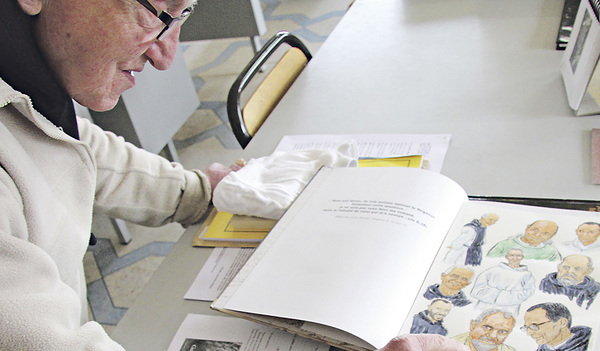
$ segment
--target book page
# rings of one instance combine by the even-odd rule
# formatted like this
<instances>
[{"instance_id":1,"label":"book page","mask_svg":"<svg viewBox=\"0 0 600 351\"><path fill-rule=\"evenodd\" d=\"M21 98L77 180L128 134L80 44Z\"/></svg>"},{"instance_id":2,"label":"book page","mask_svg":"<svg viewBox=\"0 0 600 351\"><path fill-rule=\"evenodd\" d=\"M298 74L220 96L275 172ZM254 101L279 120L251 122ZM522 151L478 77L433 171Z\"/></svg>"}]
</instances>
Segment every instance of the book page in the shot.
<instances>
[{"instance_id":1,"label":"book page","mask_svg":"<svg viewBox=\"0 0 600 351\"><path fill-rule=\"evenodd\" d=\"M224 294L226 301L223 307L232 310L302 320L327 325L354 334L378 348L395 336L406 318L423 280L460 206L467 198L463 190L451 180L434 172L409 168L324 168L316 176L267 237L233 283Z\"/></svg>"},{"instance_id":2,"label":"book page","mask_svg":"<svg viewBox=\"0 0 600 351\"><path fill-rule=\"evenodd\" d=\"M254 251L254 248L250 248L216 247L213 251L205 263L185 295L184 299L207 301L212 301L218 297L239 271Z\"/></svg>"},{"instance_id":3,"label":"book page","mask_svg":"<svg viewBox=\"0 0 600 351\"><path fill-rule=\"evenodd\" d=\"M481 344L508 350L533 350L554 340L554 345L569 341L582 343L577 350L593 350L591 335L595 335L600 313L600 301L596 301L596 295L600 290L600 270L595 267L600 261L600 213L472 201L463 206L428 274L409 317L402 329L402 333L432 333L444 335L465 342L472 339ZM538 308L539 304L560 312L565 310L571 315L571 326L561 326L561 322L548 322L547 313ZM525 325L531 327L526 332L520 329Z\"/></svg>"},{"instance_id":4,"label":"book page","mask_svg":"<svg viewBox=\"0 0 600 351\"><path fill-rule=\"evenodd\" d=\"M226 351L277 351L281 350L298 351L326 351L330 349L328 345L316 342L286 333L286 332L263 326L259 324L237 318L192 314L188 314L177 331L167 351L221 350Z\"/></svg>"}]
</instances>

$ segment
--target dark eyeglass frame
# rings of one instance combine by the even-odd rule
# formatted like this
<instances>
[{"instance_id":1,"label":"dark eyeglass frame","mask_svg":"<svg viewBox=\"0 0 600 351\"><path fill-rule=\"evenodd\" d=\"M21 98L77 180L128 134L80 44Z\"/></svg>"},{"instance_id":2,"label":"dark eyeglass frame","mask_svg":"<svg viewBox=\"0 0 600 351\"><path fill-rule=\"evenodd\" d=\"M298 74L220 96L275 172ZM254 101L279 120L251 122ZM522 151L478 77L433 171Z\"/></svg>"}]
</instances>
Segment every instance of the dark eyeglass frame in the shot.
<instances>
[{"instance_id":1,"label":"dark eyeglass frame","mask_svg":"<svg viewBox=\"0 0 600 351\"><path fill-rule=\"evenodd\" d=\"M156 39L160 40L173 29L177 27L182 25L187 19L193 11L193 7L189 7L183 10L182 14L178 17L173 17L165 11L160 11L155 8L148 0L136 0L143 6L158 18L162 23L163 21L164 26L160 33L157 35Z\"/></svg>"},{"instance_id":2,"label":"dark eyeglass frame","mask_svg":"<svg viewBox=\"0 0 600 351\"><path fill-rule=\"evenodd\" d=\"M540 323L533 323L528 326L525 325L520 328L523 332L527 333L527 332L530 328L532 331L536 331L540 330L540 326L553 321L549 320L548 321Z\"/></svg>"}]
</instances>

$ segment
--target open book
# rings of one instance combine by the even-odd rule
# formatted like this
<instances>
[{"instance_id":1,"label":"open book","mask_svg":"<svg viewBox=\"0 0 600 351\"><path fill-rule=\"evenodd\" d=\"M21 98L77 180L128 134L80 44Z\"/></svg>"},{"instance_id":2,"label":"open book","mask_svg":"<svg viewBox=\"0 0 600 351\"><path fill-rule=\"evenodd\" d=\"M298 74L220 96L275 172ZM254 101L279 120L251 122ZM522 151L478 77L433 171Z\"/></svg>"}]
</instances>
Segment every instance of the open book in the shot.
<instances>
[{"instance_id":1,"label":"open book","mask_svg":"<svg viewBox=\"0 0 600 351\"><path fill-rule=\"evenodd\" d=\"M593 301L600 288L598 274L590 268L600 260L600 243L594 241L600 233L600 213L566 210L497 203L470 201L460 186L446 177L430 171L407 168L324 168L318 173L279 221L229 286L212 305L214 309L269 325L350 350L371 350L382 347L395 335L410 333L437 333L468 343L501 345L500 350L532 350L545 343L572 342L592 346L600 318L600 301ZM548 308L569 313L571 322L567 327L566 317L548 323ZM561 331L558 337L549 331Z\"/></svg>"}]
</instances>

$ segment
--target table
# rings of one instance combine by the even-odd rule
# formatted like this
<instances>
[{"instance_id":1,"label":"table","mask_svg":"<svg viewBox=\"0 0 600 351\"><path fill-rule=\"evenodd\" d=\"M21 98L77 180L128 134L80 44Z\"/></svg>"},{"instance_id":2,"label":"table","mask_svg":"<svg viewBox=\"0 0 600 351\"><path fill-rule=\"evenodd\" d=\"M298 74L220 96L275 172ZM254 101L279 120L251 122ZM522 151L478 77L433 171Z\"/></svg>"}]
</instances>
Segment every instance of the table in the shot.
<instances>
[{"instance_id":1,"label":"table","mask_svg":"<svg viewBox=\"0 0 600 351\"><path fill-rule=\"evenodd\" d=\"M600 117L575 117L568 106L559 70L562 53L554 50L562 6L561 2L550 0L444 0L357 0L244 151L216 153L213 158L226 163L241 157L250 158L270 154L284 134L416 133L451 133L453 137L442 172L457 181L472 195L518 196L577 199L600 199L600 188L591 184L590 134L592 128L600 126ZM185 301L183 297L211 250L191 247L191 241L198 227L187 230L111 335L129 350L164 350L187 313L214 313L205 302Z\"/></svg>"},{"instance_id":2,"label":"table","mask_svg":"<svg viewBox=\"0 0 600 351\"><path fill-rule=\"evenodd\" d=\"M558 1L381 1L357 1L339 24L260 130L248 148L258 154L269 154L284 134L345 133L451 133L452 140L442 172L459 183L471 195L517 196L551 198L600 199L600 187L591 184L591 128L600 127L600 117L575 117L568 105L559 69L562 52L554 50L562 3Z\"/></svg>"},{"instance_id":3,"label":"table","mask_svg":"<svg viewBox=\"0 0 600 351\"><path fill-rule=\"evenodd\" d=\"M164 260L133 304L111 334L112 338L118 342L129 351L136 351L167 350L172 338L188 313L223 315L221 313L211 310L208 302L184 300L183 297L212 251L211 249L192 247L192 240L199 227L191 226L185 232Z\"/></svg>"}]
</instances>

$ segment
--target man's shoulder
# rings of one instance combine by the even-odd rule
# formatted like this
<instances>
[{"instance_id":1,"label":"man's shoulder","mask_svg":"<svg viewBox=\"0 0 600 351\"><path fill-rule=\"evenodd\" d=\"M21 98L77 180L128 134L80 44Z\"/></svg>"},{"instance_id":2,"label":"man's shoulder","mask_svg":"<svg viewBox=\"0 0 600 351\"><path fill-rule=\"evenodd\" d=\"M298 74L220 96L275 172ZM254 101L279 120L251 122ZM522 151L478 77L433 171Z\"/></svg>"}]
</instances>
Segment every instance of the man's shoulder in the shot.
<instances>
[{"instance_id":1,"label":"man's shoulder","mask_svg":"<svg viewBox=\"0 0 600 351\"><path fill-rule=\"evenodd\" d=\"M426 311L422 311L414 315L414 320L417 321L423 321L428 323L429 324L430 324L430 320L426 317Z\"/></svg>"},{"instance_id":2,"label":"man's shoulder","mask_svg":"<svg viewBox=\"0 0 600 351\"><path fill-rule=\"evenodd\" d=\"M6 82L0 77L0 100L2 100L10 103L11 102L17 98L21 98L26 96L13 88L13 87Z\"/></svg>"},{"instance_id":3,"label":"man's shoulder","mask_svg":"<svg viewBox=\"0 0 600 351\"><path fill-rule=\"evenodd\" d=\"M468 345L469 341L469 334L468 332L466 333L460 334L453 337L451 338L465 345Z\"/></svg>"},{"instance_id":4,"label":"man's shoulder","mask_svg":"<svg viewBox=\"0 0 600 351\"><path fill-rule=\"evenodd\" d=\"M0 97L3 97L14 93L15 91L13 88L0 77Z\"/></svg>"},{"instance_id":5,"label":"man's shoulder","mask_svg":"<svg viewBox=\"0 0 600 351\"><path fill-rule=\"evenodd\" d=\"M558 272L552 272L548 274L543 278L542 277L541 283L549 283L555 281L556 281L557 273Z\"/></svg>"},{"instance_id":6,"label":"man's shoulder","mask_svg":"<svg viewBox=\"0 0 600 351\"><path fill-rule=\"evenodd\" d=\"M514 348L510 346L505 344L502 344L497 347L497 351L516 351L516 348Z\"/></svg>"},{"instance_id":7,"label":"man's shoulder","mask_svg":"<svg viewBox=\"0 0 600 351\"><path fill-rule=\"evenodd\" d=\"M596 290L600 289L600 283L597 282L594 278L590 276L586 276L584 280L584 281L588 287L589 286L591 289Z\"/></svg>"},{"instance_id":8,"label":"man's shoulder","mask_svg":"<svg viewBox=\"0 0 600 351\"><path fill-rule=\"evenodd\" d=\"M523 246L522 242L519 240L517 240L521 237L518 235L517 236L513 236L500 241L495 245L500 246L513 246L516 244L520 246Z\"/></svg>"}]
</instances>

